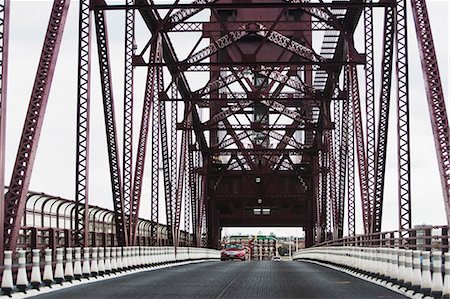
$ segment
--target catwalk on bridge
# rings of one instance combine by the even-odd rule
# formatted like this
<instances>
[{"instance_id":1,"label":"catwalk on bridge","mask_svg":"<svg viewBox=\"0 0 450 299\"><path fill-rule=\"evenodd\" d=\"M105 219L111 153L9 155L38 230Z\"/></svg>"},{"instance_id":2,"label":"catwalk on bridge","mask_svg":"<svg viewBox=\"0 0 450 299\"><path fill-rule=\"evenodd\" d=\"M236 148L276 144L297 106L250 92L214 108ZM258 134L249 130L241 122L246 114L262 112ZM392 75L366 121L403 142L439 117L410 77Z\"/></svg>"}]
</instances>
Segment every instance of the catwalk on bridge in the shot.
<instances>
[{"instance_id":1,"label":"catwalk on bridge","mask_svg":"<svg viewBox=\"0 0 450 299\"><path fill-rule=\"evenodd\" d=\"M222 298L284 298L382 298L406 298L401 295L381 287L328 268L305 262L272 262L268 261L258 262L211 262L138 273L104 281L77 286L35 297L36 299L57 298L93 298L97 299L130 298Z\"/></svg>"}]
</instances>

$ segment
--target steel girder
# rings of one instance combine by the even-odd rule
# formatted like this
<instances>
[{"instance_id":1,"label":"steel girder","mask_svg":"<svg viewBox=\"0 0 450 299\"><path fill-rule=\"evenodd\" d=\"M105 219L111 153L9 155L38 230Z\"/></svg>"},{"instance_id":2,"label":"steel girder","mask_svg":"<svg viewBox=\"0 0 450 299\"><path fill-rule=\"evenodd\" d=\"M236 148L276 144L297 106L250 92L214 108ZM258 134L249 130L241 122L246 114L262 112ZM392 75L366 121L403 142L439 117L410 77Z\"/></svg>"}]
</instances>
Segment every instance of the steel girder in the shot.
<instances>
[{"instance_id":1,"label":"steel girder","mask_svg":"<svg viewBox=\"0 0 450 299\"><path fill-rule=\"evenodd\" d=\"M149 67L147 71L146 85L143 104L139 138L137 149L135 171L133 179L132 196L132 201L133 205L131 211L131 218L133 237L133 244L136 240L136 233L139 210L143 184L143 180L146 157L150 118L152 121L152 136L153 140L158 140L159 136L159 110L158 99L160 90L157 81L161 71L159 67ZM159 149L159 142L152 143L152 156L151 167L152 171L151 178L151 203L150 207L151 211L151 245L157 245L158 241L158 233L157 229L158 217L158 193ZM155 40L150 49L150 61L157 61L161 59L161 38Z\"/></svg>"},{"instance_id":2,"label":"steel girder","mask_svg":"<svg viewBox=\"0 0 450 299\"><path fill-rule=\"evenodd\" d=\"M178 247L180 223L181 211L181 207L183 188L183 184L179 185L180 180L184 183L185 167L184 162L185 164L185 154L182 150L186 150L186 145L181 147L180 158L180 167L184 168L180 171L177 182L177 171L178 149L178 137L177 133L178 113L178 101L172 101L170 106L171 110L170 126L171 132L170 146L171 172L171 180L172 188L171 201L172 217L174 226L174 245ZM172 98L177 98L178 91L177 88L177 79L175 76L171 86ZM182 143L185 136L182 136Z\"/></svg>"},{"instance_id":3,"label":"steel girder","mask_svg":"<svg viewBox=\"0 0 450 299\"><path fill-rule=\"evenodd\" d=\"M366 152L365 151L364 134L362 126L362 121L358 83L358 78L356 66L349 66L348 70L349 74L350 99L352 102L352 106L355 136L356 140L356 149L358 164L360 189L364 231L367 234L370 230L370 225L371 213L368 195L367 166Z\"/></svg>"},{"instance_id":4,"label":"steel girder","mask_svg":"<svg viewBox=\"0 0 450 299\"><path fill-rule=\"evenodd\" d=\"M379 106L379 112L378 129L375 172L375 178L376 178L374 191L375 193L373 199L374 199L371 223L371 232L381 232L384 192L384 188L387 152L388 132L391 90L392 72L395 22L394 24L394 8L390 7L385 8L384 25L384 38L383 45L384 47L381 62L382 73Z\"/></svg>"},{"instance_id":5,"label":"steel girder","mask_svg":"<svg viewBox=\"0 0 450 299\"><path fill-rule=\"evenodd\" d=\"M35 81L21 138L9 190L5 197L5 216L4 223L5 239L4 241L7 248L14 250L16 246L19 231L24 208L25 200L28 189L33 165L39 140L40 133L53 75L67 14L69 1L54 1L44 44L39 63Z\"/></svg>"},{"instance_id":6,"label":"steel girder","mask_svg":"<svg viewBox=\"0 0 450 299\"><path fill-rule=\"evenodd\" d=\"M5 160L6 122L7 100L7 90L8 68L9 31L9 23L10 1L6 0L0 3L0 265L3 265L4 241L4 222L5 182Z\"/></svg>"},{"instance_id":7,"label":"steel girder","mask_svg":"<svg viewBox=\"0 0 450 299\"><path fill-rule=\"evenodd\" d=\"M125 39L124 43L125 47L124 52L124 93L123 128L123 174L122 178L123 186L124 212L126 219L128 234L128 244L133 245L135 240L134 236L135 232L134 229L133 218L138 218L132 213L139 213L138 209L135 209L136 203L133 202L134 198L132 197L133 169L132 165L133 163L133 104L134 100L133 95L134 75L133 66L134 42L135 10L125 10ZM127 0L126 5L134 5L134 0Z\"/></svg>"},{"instance_id":8,"label":"steel girder","mask_svg":"<svg viewBox=\"0 0 450 299\"><path fill-rule=\"evenodd\" d=\"M449 123L440 76L431 28L425 0L411 0L412 10L421 59L423 75L425 82L426 91L431 122L436 150L437 157L446 212L447 221L450 225L450 134Z\"/></svg>"},{"instance_id":9,"label":"steel girder","mask_svg":"<svg viewBox=\"0 0 450 299\"><path fill-rule=\"evenodd\" d=\"M27 194L36 153L39 142L39 138L46 108L52 80L60 47L62 35L68 11L69 1L63 0L55 0L53 5L41 55L25 121L13 171L8 191L5 197L4 234L4 243L6 248L14 251L17 242Z\"/></svg>"},{"instance_id":10,"label":"steel girder","mask_svg":"<svg viewBox=\"0 0 450 299\"><path fill-rule=\"evenodd\" d=\"M122 180L120 169L119 154L118 150L116 126L114 107L114 102L112 85L111 70L109 56L107 27L105 15L105 11L99 10L94 13L95 18L98 54L99 60L103 102L105 126L107 141L110 175L113 201L115 216L117 238L119 246L124 246L128 244L128 234L126 216L124 209L124 204Z\"/></svg>"},{"instance_id":11,"label":"steel girder","mask_svg":"<svg viewBox=\"0 0 450 299\"><path fill-rule=\"evenodd\" d=\"M159 216L158 217L159 207L159 152L160 144L159 146L160 116L160 111L161 106L159 100L160 93L162 90L159 81L162 77L162 72L161 68L155 68L153 71L153 77L147 81L149 86L154 90L146 96L154 96L152 104L152 172L151 177L152 181L151 192L151 217L152 225L151 229L152 245L158 245L158 234L157 227ZM160 61L162 58L162 40L159 35L156 40L155 47L150 56L156 61ZM168 231L172 228L168 227Z\"/></svg>"},{"instance_id":12,"label":"steel girder","mask_svg":"<svg viewBox=\"0 0 450 299\"><path fill-rule=\"evenodd\" d=\"M346 69L344 77L345 77L345 84L347 92L347 100L344 104L344 107L347 108L345 117L347 121L348 143L348 178L347 176L348 184L347 197L348 219L348 231L350 236L354 236L356 231L355 226L355 165L354 148L355 140L353 114L353 101L351 101L351 97L350 93L351 91L349 74L350 74L349 65Z\"/></svg>"},{"instance_id":13,"label":"steel girder","mask_svg":"<svg viewBox=\"0 0 450 299\"><path fill-rule=\"evenodd\" d=\"M406 10L407 0L396 0L396 32L395 37L397 53L396 65L397 87L397 123L398 157L398 167L399 187L398 191L399 221L399 229L411 229L411 221L410 166L410 152L409 113L409 97L408 74L408 55L407 32L407 14ZM407 234L406 230L403 234Z\"/></svg>"},{"instance_id":14,"label":"steel girder","mask_svg":"<svg viewBox=\"0 0 450 299\"><path fill-rule=\"evenodd\" d=\"M290 1L283 9L294 7L302 9L331 28L348 32L347 36L341 34L337 43L336 55L322 65L318 58L315 71L322 67L326 69L327 76L324 90L320 98L312 86L305 85L301 80L293 79L293 72L286 73L286 69L292 68L295 63L303 63L307 66L311 66L314 61L307 61L308 47L300 49L305 51L303 55L289 49L289 44L295 44L295 40L280 29L281 25L263 24L263 33L254 35L279 46L304 61L290 60L284 70L277 69L270 65L254 73L265 77L265 81L293 88L299 93L308 90L311 103L298 104L297 110L287 102L282 102L273 97L258 101L266 111L264 118L274 114L289 118L294 121L283 129L276 126L270 126L264 130L239 122L238 118L248 117L248 112L252 105L254 95L248 98L239 98L238 93L230 93L235 102L234 106L223 106L222 99L210 96L222 90L229 90L232 83L240 84L246 92L260 92L262 98L264 94L264 88L252 86L242 74L246 67L255 67L249 62L240 62L230 58L230 65L225 64L221 69L218 63L211 61L208 65L202 66L203 59L213 57L236 46L242 39L253 33L244 33L238 38L233 38L233 34L240 31L247 22L243 22L225 26L223 22L215 22L216 31L222 31L221 35L210 38L215 42L205 49L190 55L183 61L178 60L167 33L180 26L189 25L186 20L200 11L204 8L209 8L213 10L230 8L234 6L238 9L249 8L248 4L225 5L218 1L197 1L191 5L181 5L177 2L173 5L167 5L167 9L182 8L161 21L157 10L165 7L140 0L128 7L138 8L152 34L160 30L164 59L159 62L151 59L147 65L151 68L165 67L171 72L173 85L179 85L174 90L178 89L182 99L178 99L178 91L169 99L165 93L157 100L162 101L173 101L171 107L170 142L162 145L162 152L170 150L172 156L162 160L167 162L165 176L166 185L170 186L170 196L166 196L166 206L168 222L172 221L175 242L178 228L183 197L175 185L180 185L180 181L176 184L176 164L174 158L176 151L176 135L175 131L176 109L175 101L184 101L192 115L189 125L181 124L186 135L193 129L198 144L187 145L187 156L183 173L187 173L191 182L191 176L203 182L201 188L192 188L190 194L190 202L192 206L193 225L198 227L197 237L200 241L205 212L204 208L208 206L207 198L211 194L205 181L208 176L207 170L212 161L208 161L215 152L224 153L231 147L235 145L242 150L235 153L228 169L243 169L252 168L256 161L257 151L243 150L244 143L248 143L252 135L249 130L260 133L264 140L271 138L280 141L276 147L277 152L263 153L260 158L265 168L272 163L271 170L281 166L287 168L294 164L279 153L285 150L287 154L286 146L299 146L293 138L294 130L308 128L308 124L301 124L301 120L306 119L311 111L307 110L318 106L316 101L327 100L332 97L331 92L336 82L343 65L348 64L352 65L349 69L353 78L350 90L350 98L353 102L352 116L345 121L345 112L342 116L342 125L338 125L341 137L327 143L334 143L332 157L327 157L329 166L334 169L335 176L346 176L346 160L351 153L347 152L346 145L347 134L344 127L344 123L350 133L356 131L359 167L362 180L363 205L365 210L364 225L366 232L377 230L381 226L382 192L384 181L384 174L378 177L378 173L384 173L385 147L383 143L384 134L387 130L386 102L385 83L380 97L381 103L379 130L386 130L379 134L376 155L373 156L375 143L373 107L373 32L371 25L371 8L381 6L390 11L394 6L394 2L386 1L374 3L370 0L362 1L345 1L348 3L319 4L306 1ZM367 112L366 125L367 139L365 144L359 105L359 96L356 91L357 80L355 63L363 63L358 62L360 58L350 44L349 50L350 62L342 62L336 59L347 54L343 48L344 41L350 37L358 20L360 11L365 12L366 54L366 76L367 80L366 99L366 108ZM232 75L224 76L216 76L217 80L213 80L213 75L206 86L194 94L190 90L184 73L188 71L182 63L188 61L192 64L192 69L197 68L215 73L225 69ZM200 122L198 111L200 103L193 100L195 98L204 99L203 105L217 105L221 110L208 121ZM406 113L402 105L399 111L402 122L399 126L400 132L400 143L406 144L404 129L408 121L405 117ZM346 190L345 183L338 186L327 179L327 187L323 194L329 194L334 187L337 197L344 198L340 190ZM214 134L223 130L228 137L208 144L204 134L208 130ZM347 9L345 18L333 16L332 8L344 8L344 4ZM321 129L311 126L311 132L305 132L307 142L311 144L313 135ZM333 222L339 223L339 213L343 213L343 209L333 208ZM120 9L125 8L113 5L107 6L93 5L94 10L103 9ZM405 146L399 144L401 162L405 160L405 156L408 151ZM402 25L398 24L399 46L407 43L403 40ZM404 49L403 45L399 49L400 65L406 60L406 56L401 53ZM202 152L201 162L194 166L194 158ZM409 171L401 165L401 181ZM160 132L164 143L164 136L169 136L168 132L164 133L164 121ZM404 66L399 66L400 77L405 73ZM330 115L325 115L322 122L330 122ZM339 207L339 200L336 198L332 201L335 207ZM389 57L385 57L383 66L389 65ZM252 4L252 8L264 7L259 3ZM187 138L187 144L192 143L189 137L182 137L182 142ZM214 29L207 29L205 34L215 33ZM354 117L356 121L351 127L349 122ZM271 7L282 7L272 2ZM309 55L310 60L314 60L315 55ZM401 85L399 89L404 89L407 83ZM179 168L178 179L183 171ZM164 111L159 105L159 114ZM402 13L402 9L397 9L396 13ZM353 134L347 137L353 141ZM391 66L385 71L392 72ZM233 62L237 67L229 67ZM176 78L180 78L180 82L175 83ZM300 148L307 151L301 143ZM335 18L342 18L338 23ZM384 50L389 51L389 44ZM252 140L249 144L256 145ZM401 83L406 79L401 77ZM326 7L319 10L319 6ZM399 203L402 208L406 206ZM340 142L340 147L335 143ZM376 161L376 166L371 166ZM409 165L408 161L403 165ZM361 158L363 152L365 157ZM376 182L371 181L376 178Z\"/></svg>"},{"instance_id":15,"label":"steel girder","mask_svg":"<svg viewBox=\"0 0 450 299\"><path fill-rule=\"evenodd\" d=\"M365 94L366 116L366 131L367 139L366 137L367 176L368 198L369 206L371 211L373 210L375 182L375 119L374 79L374 72L373 31L373 7L365 7L364 12L365 54L366 62L364 70L365 72ZM373 0L366 0L366 3L371 3Z\"/></svg>"},{"instance_id":16,"label":"steel girder","mask_svg":"<svg viewBox=\"0 0 450 299\"><path fill-rule=\"evenodd\" d=\"M82 0L79 4L79 25L78 58L78 81L77 114L77 134L75 190L75 230L77 233L75 237L75 243L79 246L88 246L89 238L88 212L89 202L88 198L89 192L89 142L90 120L90 53L91 15L89 7L89 0Z\"/></svg>"}]
</instances>

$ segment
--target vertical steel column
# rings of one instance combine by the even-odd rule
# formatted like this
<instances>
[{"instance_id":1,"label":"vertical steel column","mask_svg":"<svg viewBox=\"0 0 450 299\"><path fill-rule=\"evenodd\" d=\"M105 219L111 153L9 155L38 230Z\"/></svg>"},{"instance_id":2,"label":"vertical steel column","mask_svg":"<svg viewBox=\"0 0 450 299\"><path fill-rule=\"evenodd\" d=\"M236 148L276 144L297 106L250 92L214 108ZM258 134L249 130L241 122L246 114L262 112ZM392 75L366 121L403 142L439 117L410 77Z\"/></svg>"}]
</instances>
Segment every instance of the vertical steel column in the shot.
<instances>
[{"instance_id":1,"label":"vertical steel column","mask_svg":"<svg viewBox=\"0 0 450 299\"><path fill-rule=\"evenodd\" d=\"M119 246L126 246L128 241L125 216L124 211L123 193L118 149L114 107L113 91L112 86L111 70L109 60L108 39L106 19L103 11L99 10L95 12L95 16L97 44L100 68L100 72L104 110L105 126L107 141L110 173L113 202L115 214L116 230Z\"/></svg>"},{"instance_id":2,"label":"vertical steel column","mask_svg":"<svg viewBox=\"0 0 450 299\"><path fill-rule=\"evenodd\" d=\"M133 208L132 187L133 177L132 179L133 147L133 90L134 76L132 60L133 60L134 48L134 29L135 13L134 9L129 9L125 11L125 27L124 74L124 97L123 126L124 130L123 135L123 186L124 212L128 226L126 229L128 230L129 244L133 245L134 239L134 235L132 219ZM127 0L126 5L134 5L134 0Z\"/></svg>"},{"instance_id":3,"label":"vertical steel column","mask_svg":"<svg viewBox=\"0 0 450 299\"><path fill-rule=\"evenodd\" d=\"M374 113L375 109L374 92L374 70L373 65L374 61L373 44L373 8L367 5L364 10L365 47L366 51L365 78L366 88L365 86L366 114L366 129L367 137L366 141L367 159L367 176L368 198L370 214L372 215L375 184L375 117ZM372 3L372 0L365 0L368 4Z\"/></svg>"},{"instance_id":4,"label":"vertical steel column","mask_svg":"<svg viewBox=\"0 0 450 299\"><path fill-rule=\"evenodd\" d=\"M171 167L169 155L168 136L167 128L166 107L165 102L159 96L158 100L159 104L159 120L161 143L161 148L163 168L164 189L165 195L166 218L168 229L167 228L168 235L169 245L173 245L174 241L174 223L173 214L174 214L172 202L172 188L176 187L172 186ZM156 83L160 89L160 93L164 91L162 69L161 69Z\"/></svg>"},{"instance_id":5,"label":"vertical steel column","mask_svg":"<svg viewBox=\"0 0 450 299\"><path fill-rule=\"evenodd\" d=\"M425 80L425 84L429 110L439 168L442 188L447 219L448 224L450 224L450 134L449 123L440 76L430 23L425 0L411 0L412 10L421 59L423 75Z\"/></svg>"},{"instance_id":6,"label":"vertical steel column","mask_svg":"<svg viewBox=\"0 0 450 299\"><path fill-rule=\"evenodd\" d=\"M8 66L9 24L10 0L5 0L0 2L0 265L3 265L4 241L4 224L5 190L4 188L5 184L5 160L6 138L6 121L7 99L7 88Z\"/></svg>"},{"instance_id":7,"label":"vertical steel column","mask_svg":"<svg viewBox=\"0 0 450 299\"><path fill-rule=\"evenodd\" d=\"M333 103L333 117L335 128L331 134L331 139L330 143L332 147L333 151L332 163L333 167L333 179L331 183L335 191L334 190L335 197L333 203L333 237L337 239L339 228L338 230L339 225L340 193L340 180L339 176L340 172L340 157L340 150L341 128L342 130L341 121L341 115L340 102L336 100ZM339 90L338 87L335 91L335 96Z\"/></svg>"},{"instance_id":8,"label":"vertical steel column","mask_svg":"<svg viewBox=\"0 0 450 299\"><path fill-rule=\"evenodd\" d=\"M157 70L157 66L149 66L147 72L146 86L145 91L139 138L137 149L136 161L132 193L130 219L132 227L133 241L134 245L136 242L136 234L142 189L143 179L145 166L150 118L152 117L152 107L156 105L159 92L156 84ZM152 245L156 245L157 239L156 224L158 221L158 168L159 158L158 146L156 149L156 159L152 160L152 164L151 213L151 221L152 219L151 229ZM156 42L152 43L149 62L156 62L162 55L157 55L161 44L160 39L156 39ZM156 131L156 142L158 142L159 135L158 122L158 107L156 110L156 127L153 120L153 130ZM156 203L156 214L153 213L154 205L154 200ZM154 180L156 178L156 189L153 188ZM152 146L152 158L154 152ZM155 168L154 162L158 163Z\"/></svg>"},{"instance_id":9,"label":"vertical steel column","mask_svg":"<svg viewBox=\"0 0 450 299\"><path fill-rule=\"evenodd\" d=\"M397 125L398 151L399 199L399 229L407 229L411 228L411 206L410 183L410 151L409 116L409 97L408 74L407 14L406 9L407 4L406 0L397 0L396 13L396 40L397 50L396 69L398 86L397 101L397 113L398 121Z\"/></svg>"},{"instance_id":10,"label":"vertical steel column","mask_svg":"<svg viewBox=\"0 0 450 299\"><path fill-rule=\"evenodd\" d=\"M350 65L348 69L349 71L350 97L351 96L354 125L354 129L356 144L356 149L358 164L358 169L360 185L360 189L362 205L364 232L366 235L370 230L370 206L368 200L367 171L367 164L364 139L364 134L362 126L362 118L361 113L359 92L357 68L355 65Z\"/></svg>"},{"instance_id":11,"label":"vertical steel column","mask_svg":"<svg viewBox=\"0 0 450 299\"><path fill-rule=\"evenodd\" d=\"M180 231L181 212L182 200L184 188L184 182L186 175L186 162L187 140L187 133L184 129L182 132L182 138L180 158L180 164L177 185L172 187L176 188L176 204L174 208L174 212L175 216L174 221L174 233L175 241L174 246L178 246Z\"/></svg>"},{"instance_id":12,"label":"vertical steel column","mask_svg":"<svg viewBox=\"0 0 450 299\"><path fill-rule=\"evenodd\" d=\"M192 142L192 131L190 131L190 136L188 139L189 144L188 147L188 153L189 175L189 179L190 197L191 203L192 219L192 223L193 239L194 245L198 245L197 240L198 217L197 202L198 202L197 198L198 194L197 189L198 184L197 183L198 179L197 178L197 173L195 173L195 167L197 164L196 162L197 158L194 154L194 150L195 146Z\"/></svg>"},{"instance_id":13,"label":"vertical steel column","mask_svg":"<svg viewBox=\"0 0 450 299\"><path fill-rule=\"evenodd\" d=\"M79 20L78 63L78 81L77 114L77 137L76 160L76 174L75 197L75 241L77 246L89 246L89 217L88 213L89 203L88 197L89 183L89 143L90 121L90 46L91 20L89 4L90 0L81 0L79 6Z\"/></svg>"},{"instance_id":14,"label":"vertical steel column","mask_svg":"<svg viewBox=\"0 0 450 299\"><path fill-rule=\"evenodd\" d=\"M384 49L381 64L381 68L382 72L380 97L377 148L376 154L375 183L374 207L373 211L371 227L371 232L380 232L382 223L383 198L385 177L387 150L388 134L389 116L391 92L392 69L393 57L394 33L395 28L394 17L394 9L391 7L385 7L384 28L384 42L383 40Z\"/></svg>"},{"instance_id":15,"label":"vertical steel column","mask_svg":"<svg viewBox=\"0 0 450 299\"><path fill-rule=\"evenodd\" d=\"M339 205L338 214L338 238L343 238L344 221L345 199L346 181L347 175L348 147L348 139L349 113L348 108L349 104L348 99L345 99L342 104L342 123L341 127L340 140L335 142L340 142L339 161L340 164L339 169L339 176L336 178L339 182L339 190L338 207Z\"/></svg>"},{"instance_id":16,"label":"vertical steel column","mask_svg":"<svg viewBox=\"0 0 450 299\"><path fill-rule=\"evenodd\" d=\"M355 148L354 139L354 134L353 107L353 103L351 99L351 91L349 74L350 72L349 70L350 66L347 66L346 79L346 86L348 94L348 101L347 118L348 124L347 126L348 132L348 190L347 194L348 198L348 224L349 236L355 236L355 167L354 146Z\"/></svg>"},{"instance_id":17,"label":"vertical steel column","mask_svg":"<svg viewBox=\"0 0 450 299\"><path fill-rule=\"evenodd\" d=\"M320 166L321 176L321 234L321 241L326 241L328 232L327 230L329 226L328 221L328 191L327 193L328 187L328 155L327 148L321 152Z\"/></svg>"},{"instance_id":18,"label":"vertical steel column","mask_svg":"<svg viewBox=\"0 0 450 299\"><path fill-rule=\"evenodd\" d=\"M35 80L21 137L12 176L7 194L5 196L4 241L5 247L11 250L15 250L25 206L26 199L37 149L43 121L55 68L70 1L64 0L55 0L52 9L49 22L47 29Z\"/></svg>"},{"instance_id":19,"label":"vertical steel column","mask_svg":"<svg viewBox=\"0 0 450 299\"><path fill-rule=\"evenodd\" d=\"M190 181L192 168L191 167L190 159L191 155L190 152L190 148L192 136L192 131L188 130L186 133L187 150L186 163L187 162L185 180L186 178L185 187L185 191L184 214L184 228L186 232L187 236L187 246L191 246L190 230L191 224L191 203L192 197L191 199L192 191Z\"/></svg>"},{"instance_id":20,"label":"vertical steel column","mask_svg":"<svg viewBox=\"0 0 450 299\"><path fill-rule=\"evenodd\" d=\"M151 180L152 180L151 193L151 245L158 245L159 237L158 233L159 207L159 147L160 143L159 142L160 104L158 100L160 90L158 82L162 76L160 67L155 67L154 74L154 78L152 84L154 87L156 96L153 100L152 105L152 159ZM161 37L159 34L156 40L156 47L154 51L154 62L160 62L162 58L162 42Z\"/></svg>"},{"instance_id":21,"label":"vertical steel column","mask_svg":"<svg viewBox=\"0 0 450 299\"><path fill-rule=\"evenodd\" d=\"M336 200L336 162L332 132L328 130L324 132L325 136L325 140L328 151L328 183L327 200L328 204L327 213L327 231L333 232L333 239L337 234L337 227L336 227L338 220L338 206Z\"/></svg>"},{"instance_id":22,"label":"vertical steel column","mask_svg":"<svg viewBox=\"0 0 450 299\"><path fill-rule=\"evenodd\" d=\"M181 200L181 197L178 197L176 185L177 187L178 183L183 178L179 177L177 182L177 161L178 157L177 142L177 131L176 124L177 126L178 105L178 101L171 101L171 119L170 127L171 133L170 150L171 154L170 159L171 166L170 164L171 184L172 188L171 201L172 220L175 240L178 240L177 236L179 232L179 222L177 222L178 212L178 200ZM176 85L177 77L173 78L172 91L172 99L177 97L177 90ZM177 246L176 241L173 245Z\"/></svg>"}]
</instances>

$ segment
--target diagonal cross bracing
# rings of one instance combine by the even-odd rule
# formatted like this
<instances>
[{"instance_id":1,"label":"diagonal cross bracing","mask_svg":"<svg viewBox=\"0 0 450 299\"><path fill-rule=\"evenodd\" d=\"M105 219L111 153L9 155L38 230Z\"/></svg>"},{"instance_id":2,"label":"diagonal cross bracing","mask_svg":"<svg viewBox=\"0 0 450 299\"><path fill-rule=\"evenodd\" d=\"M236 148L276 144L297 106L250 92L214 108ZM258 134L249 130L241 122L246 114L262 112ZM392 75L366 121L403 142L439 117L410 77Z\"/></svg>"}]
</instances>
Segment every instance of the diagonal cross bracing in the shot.
<instances>
[{"instance_id":1,"label":"diagonal cross bracing","mask_svg":"<svg viewBox=\"0 0 450 299\"><path fill-rule=\"evenodd\" d=\"M126 217L124 209L124 205L123 190L120 167L115 116L110 62L109 57L108 42L107 25L104 11L100 10L94 13L95 18L98 54L99 58L102 91L104 114L105 126L107 141L111 184L114 210L115 214L116 230L119 245L123 246L128 244L128 232L126 228Z\"/></svg>"},{"instance_id":2,"label":"diagonal cross bracing","mask_svg":"<svg viewBox=\"0 0 450 299\"><path fill-rule=\"evenodd\" d=\"M4 234L4 238L5 247L11 250L15 250L17 243L23 214L34 162L38 145L51 85L66 20L69 4L69 0L55 0L53 4L45 38L39 62L25 121L13 170L8 192L5 196Z\"/></svg>"},{"instance_id":3,"label":"diagonal cross bracing","mask_svg":"<svg viewBox=\"0 0 450 299\"><path fill-rule=\"evenodd\" d=\"M425 82L426 92L431 122L437 156L445 207L446 211L447 221L450 225L450 134L448 114L446 108L444 96L434 43L432 34L431 27L425 0L411 0L412 10L421 59L423 75Z\"/></svg>"}]
</instances>

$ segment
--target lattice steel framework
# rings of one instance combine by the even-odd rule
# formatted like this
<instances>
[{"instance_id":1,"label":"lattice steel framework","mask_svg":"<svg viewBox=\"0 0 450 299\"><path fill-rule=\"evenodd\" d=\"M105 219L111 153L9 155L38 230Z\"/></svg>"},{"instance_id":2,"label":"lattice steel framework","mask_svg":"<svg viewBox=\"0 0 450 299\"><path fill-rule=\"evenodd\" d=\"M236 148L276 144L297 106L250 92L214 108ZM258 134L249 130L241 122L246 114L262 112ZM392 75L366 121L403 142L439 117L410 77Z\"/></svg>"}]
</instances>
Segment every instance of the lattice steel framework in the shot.
<instances>
[{"instance_id":1,"label":"lattice steel framework","mask_svg":"<svg viewBox=\"0 0 450 299\"><path fill-rule=\"evenodd\" d=\"M421 59L423 74L425 82L426 91L431 122L433 133L443 193L447 218L447 222L450 223L450 134L449 123L440 76L431 28L425 0L411 0L412 9Z\"/></svg>"},{"instance_id":2,"label":"lattice steel framework","mask_svg":"<svg viewBox=\"0 0 450 299\"><path fill-rule=\"evenodd\" d=\"M123 185L124 211L126 219L129 240L129 244L133 244L135 231L133 230L134 226L133 220L136 216L137 210L133 209L134 205L132 194L133 172L133 102L134 96L133 92L134 80L133 62L134 48L134 39L135 11L131 9L125 11L125 26L124 73L124 94L123 127L123 179L122 177ZM126 5L134 5L134 0L127 0Z\"/></svg>"},{"instance_id":3,"label":"lattice steel framework","mask_svg":"<svg viewBox=\"0 0 450 299\"><path fill-rule=\"evenodd\" d=\"M124 204L122 180L120 169L119 154L118 150L117 135L114 107L114 101L112 85L111 70L108 45L108 40L107 27L105 13L102 9L94 12L96 28L97 45L100 68L100 75L101 81L103 102L105 126L105 131L107 140L110 174L113 201L114 207L116 227L116 231L119 244L123 246L128 244L128 234Z\"/></svg>"},{"instance_id":4,"label":"lattice steel framework","mask_svg":"<svg viewBox=\"0 0 450 299\"><path fill-rule=\"evenodd\" d=\"M14 250L16 246L27 194L33 166L43 122L43 118L48 100L52 80L60 46L62 34L67 16L69 1L63 0L55 0L53 5L47 30L34 84L24 125L8 191L5 196L4 234L4 243L6 248Z\"/></svg>"},{"instance_id":5,"label":"lattice steel framework","mask_svg":"<svg viewBox=\"0 0 450 299\"><path fill-rule=\"evenodd\" d=\"M90 53L91 15L89 5L90 0L84 0L79 2L79 25L78 58L78 86L77 109L77 133L75 191L75 229L77 233L75 237L75 241L78 246L87 246L89 240L88 211L89 202L88 198L89 194L89 143L90 121Z\"/></svg>"},{"instance_id":6,"label":"lattice steel framework","mask_svg":"<svg viewBox=\"0 0 450 299\"><path fill-rule=\"evenodd\" d=\"M397 91L397 116L398 120L397 127L398 149L398 163L399 191L398 197L399 203L399 229L407 229L411 228L411 209L410 162L409 105L408 69L408 56L407 33L407 14L406 10L407 0L397 0L396 11L396 35L395 35L397 55L396 63Z\"/></svg>"},{"instance_id":7,"label":"lattice steel framework","mask_svg":"<svg viewBox=\"0 0 450 299\"><path fill-rule=\"evenodd\" d=\"M387 153L388 131L391 93L392 70L393 60L394 34L395 27L394 16L394 7L389 7L385 9L384 24L384 41L383 43L384 47L381 62L382 63L381 67L382 71L381 86L379 104L379 112L378 129L377 144L376 159L375 176L376 180L375 182L373 212L371 222L371 232L377 232L381 231L385 176Z\"/></svg>"},{"instance_id":8,"label":"lattice steel framework","mask_svg":"<svg viewBox=\"0 0 450 299\"><path fill-rule=\"evenodd\" d=\"M9 30L10 0L5 0L0 2L0 218L0 260L3 265L4 237L3 233L4 229L3 217L4 213L5 175L5 151L6 147L5 143L6 139L6 123L7 95L8 61Z\"/></svg>"},{"instance_id":9,"label":"lattice steel framework","mask_svg":"<svg viewBox=\"0 0 450 299\"><path fill-rule=\"evenodd\" d=\"M161 4L146 0L127 0L122 4L108 4L102 0L89 1L81 0L79 14L79 54L77 130L76 213L77 244L84 245L88 234L87 220L89 153L90 10L94 12L112 192L118 241L121 246L135 243L146 161L147 144L151 142L151 244L158 244L159 199L163 188L169 243L178 246L183 211L185 229L192 227L193 244L217 247L220 227L239 225L278 225L306 227L308 244L343 235L346 206L348 233L355 236L355 152L357 154L364 233L381 231L388 133L389 106L393 70L397 75L399 187L400 228L408 228L411 224L407 53L406 0L379 1L357 0L327 2L302 0L237 2L222 0L197 0L190 4ZM11 250L15 247L51 82L67 12L68 1L55 0L10 186L5 199L5 243ZM424 0L411 0L421 55L429 105L447 211L450 216L449 173L449 129L432 37ZM106 18L106 10L125 9L125 35L123 151L122 173L116 125ZM375 118L374 40L373 11L377 7L385 10L378 119ZM147 67L147 73L135 167L133 173L133 145L134 67ZM0 4L2 59L0 108L4 111L7 40L7 10ZM174 46L171 33L201 32L185 52ZM136 11L152 35L144 46L135 45ZM363 17L365 53L359 53L354 46L354 32ZM365 66L365 104L360 99L358 65ZM325 31L320 53L316 53L311 45L314 31ZM0 142L3 149L5 116L1 114ZM206 10L211 13L206 20L200 13ZM202 21L190 21L194 15ZM170 77L169 84L164 85L164 79ZM182 119L177 114L184 110Z\"/></svg>"},{"instance_id":10,"label":"lattice steel framework","mask_svg":"<svg viewBox=\"0 0 450 299\"><path fill-rule=\"evenodd\" d=\"M375 110L374 87L374 71L373 30L373 7L364 7L364 28L366 64L365 65L365 95L366 117L366 145L367 155L366 153L367 161L367 176L368 200L370 211L373 211L375 182L375 161L376 157L375 148ZM366 3L372 3L372 0L366 0Z\"/></svg>"}]
</instances>

